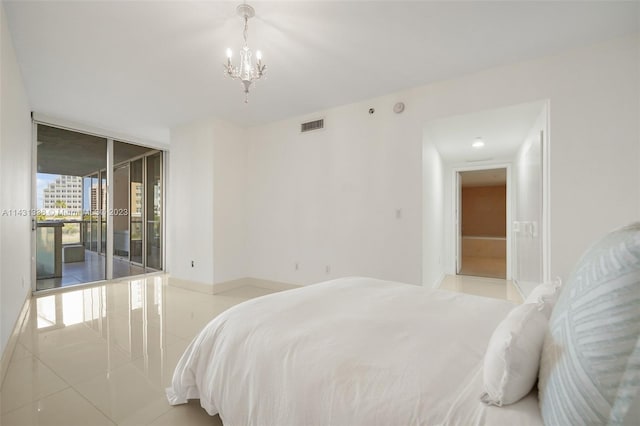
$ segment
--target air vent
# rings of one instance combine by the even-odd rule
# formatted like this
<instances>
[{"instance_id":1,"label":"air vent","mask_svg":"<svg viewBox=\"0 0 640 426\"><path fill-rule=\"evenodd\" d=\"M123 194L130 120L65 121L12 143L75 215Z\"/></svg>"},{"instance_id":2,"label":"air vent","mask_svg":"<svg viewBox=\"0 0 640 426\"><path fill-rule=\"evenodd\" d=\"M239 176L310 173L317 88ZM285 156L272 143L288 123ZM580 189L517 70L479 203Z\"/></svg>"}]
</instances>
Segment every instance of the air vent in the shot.
<instances>
[{"instance_id":1,"label":"air vent","mask_svg":"<svg viewBox=\"0 0 640 426\"><path fill-rule=\"evenodd\" d=\"M324 128L324 119L320 119L314 121L306 122L301 124L301 133L322 129Z\"/></svg>"}]
</instances>

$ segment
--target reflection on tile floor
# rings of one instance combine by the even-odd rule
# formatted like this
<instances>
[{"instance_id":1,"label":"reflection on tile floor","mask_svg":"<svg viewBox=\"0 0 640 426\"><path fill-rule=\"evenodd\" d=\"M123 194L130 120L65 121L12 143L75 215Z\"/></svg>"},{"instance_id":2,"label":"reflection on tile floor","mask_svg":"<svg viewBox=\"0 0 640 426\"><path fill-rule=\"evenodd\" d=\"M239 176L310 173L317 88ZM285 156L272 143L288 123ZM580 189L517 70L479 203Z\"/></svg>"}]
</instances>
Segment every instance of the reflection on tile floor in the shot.
<instances>
[{"instance_id":1,"label":"reflection on tile floor","mask_svg":"<svg viewBox=\"0 0 640 426\"><path fill-rule=\"evenodd\" d=\"M20 331L20 336L0 392L0 422L3 426L78 425L221 425L220 417L209 417L196 401L177 407L169 407L163 391L170 383L174 368L191 339L216 315L243 301L277 291L271 281L265 288L255 285L245 285L213 296L168 285L168 275L154 275L32 298L29 313ZM456 276L444 279L441 288L503 298L515 298L510 283L500 280ZM283 285L281 289L289 289L291 285Z\"/></svg>"},{"instance_id":2,"label":"reflection on tile floor","mask_svg":"<svg viewBox=\"0 0 640 426\"><path fill-rule=\"evenodd\" d=\"M472 276L456 275L446 275L439 287L441 289L494 298L509 300L516 303L522 303L523 300L518 290L511 280L488 278Z\"/></svg>"},{"instance_id":3,"label":"reflection on tile floor","mask_svg":"<svg viewBox=\"0 0 640 426\"><path fill-rule=\"evenodd\" d=\"M460 274L471 276L492 278L505 279L506 277L506 258L475 257L469 256L463 256L462 261Z\"/></svg>"},{"instance_id":4,"label":"reflection on tile floor","mask_svg":"<svg viewBox=\"0 0 640 426\"><path fill-rule=\"evenodd\" d=\"M200 407L198 401L178 407L169 407L163 391L170 383L174 368L184 350L198 331L219 313L245 300L276 291L253 286L242 287L217 295L199 293L168 285L168 275L155 275L32 298L29 314L22 327L19 339L0 391L0 422L3 426L72 425L222 425L219 416L211 417Z\"/></svg>"}]
</instances>

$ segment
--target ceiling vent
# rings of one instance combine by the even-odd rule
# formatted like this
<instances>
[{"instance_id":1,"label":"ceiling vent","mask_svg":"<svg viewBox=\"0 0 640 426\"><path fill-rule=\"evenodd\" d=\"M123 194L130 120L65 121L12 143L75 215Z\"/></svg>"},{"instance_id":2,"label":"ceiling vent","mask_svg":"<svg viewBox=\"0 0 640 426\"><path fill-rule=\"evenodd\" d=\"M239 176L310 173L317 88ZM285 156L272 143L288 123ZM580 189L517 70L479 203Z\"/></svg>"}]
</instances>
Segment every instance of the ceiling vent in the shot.
<instances>
[{"instance_id":1,"label":"ceiling vent","mask_svg":"<svg viewBox=\"0 0 640 426\"><path fill-rule=\"evenodd\" d=\"M310 131L319 130L324 128L324 119L320 119L318 120L306 122L301 124L301 128L300 129L301 133L310 132Z\"/></svg>"}]
</instances>

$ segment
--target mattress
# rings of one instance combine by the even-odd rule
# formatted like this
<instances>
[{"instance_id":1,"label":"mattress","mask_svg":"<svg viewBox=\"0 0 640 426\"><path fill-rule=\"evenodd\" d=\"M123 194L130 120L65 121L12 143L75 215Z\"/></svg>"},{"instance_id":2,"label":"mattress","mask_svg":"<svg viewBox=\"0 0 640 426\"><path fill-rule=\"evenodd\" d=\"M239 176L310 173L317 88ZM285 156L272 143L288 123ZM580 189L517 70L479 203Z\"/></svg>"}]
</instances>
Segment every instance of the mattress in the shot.
<instances>
[{"instance_id":1,"label":"mattress","mask_svg":"<svg viewBox=\"0 0 640 426\"><path fill-rule=\"evenodd\" d=\"M542 425L536 395L532 393L518 403L505 407L489 407L479 401L482 390L481 367L487 343L495 327L515 305L510 302L366 278L354 277L335 280L257 298L233 307L213 319L191 343L178 363L167 396L171 404L185 403L190 399L199 399L202 406L210 415L219 414L225 425L455 425Z\"/></svg>"}]
</instances>

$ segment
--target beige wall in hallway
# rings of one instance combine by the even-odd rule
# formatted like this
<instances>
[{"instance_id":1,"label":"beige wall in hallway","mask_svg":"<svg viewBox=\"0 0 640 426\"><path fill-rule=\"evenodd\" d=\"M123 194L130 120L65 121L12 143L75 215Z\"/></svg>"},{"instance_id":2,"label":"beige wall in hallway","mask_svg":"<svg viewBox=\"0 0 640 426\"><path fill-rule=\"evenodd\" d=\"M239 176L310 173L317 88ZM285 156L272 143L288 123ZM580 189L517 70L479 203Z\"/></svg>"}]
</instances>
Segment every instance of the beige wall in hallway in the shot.
<instances>
[{"instance_id":1,"label":"beige wall in hallway","mask_svg":"<svg viewBox=\"0 0 640 426\"><path fill-rule=\"evenodd\" d=\"M470 186L462 187L462 236L479 236L506 237L506 185L500 185L496 186Z\"/></svg>"}]
</instances>

